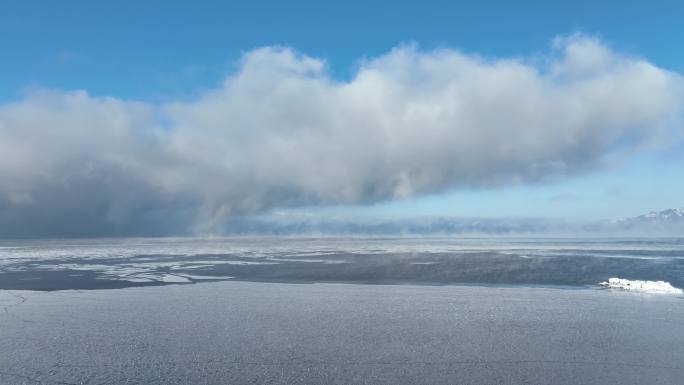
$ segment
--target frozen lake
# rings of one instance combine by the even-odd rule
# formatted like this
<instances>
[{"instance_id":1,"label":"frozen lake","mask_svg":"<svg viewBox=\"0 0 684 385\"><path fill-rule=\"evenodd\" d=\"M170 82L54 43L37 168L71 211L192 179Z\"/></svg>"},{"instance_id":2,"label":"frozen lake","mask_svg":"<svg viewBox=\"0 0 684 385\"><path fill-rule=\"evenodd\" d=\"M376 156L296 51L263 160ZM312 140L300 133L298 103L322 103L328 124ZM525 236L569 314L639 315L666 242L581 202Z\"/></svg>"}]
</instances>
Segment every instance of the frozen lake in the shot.
<instances>
[{"instance_id":1,"label":"frozen lake","mask_svg":"<svg viewBox=\"0 0 684 385\"><path fill-rule=\"evenodd\" d=\"M100 384L119 383L142 384L233 384L256 383L285 384L351 384L374 383L399 384L616 384L680 384L684 373L684 302L681 297L589 289L566 289L515 287L260 283L250 282L218 282L201 284L83 291L0 291L1 306L5 308L0 316L0 384Z\"/></svg>"},{"instance_id":2,"label":"frozen lake","mask_svg":"<svg viewBox=\"0 0 684 385\"><path fill-rule=\"evenodd\" d=\"M684 377L684 296L649 294L599 288L598 283L614 276L634 280L664 280L679 288L684 287L684 241L677 239L294 238L211 238L0 241L0 384L244 384L251 383L292 384L681 384Z\"/></svg>"},{"instance_id":3,"label":"frozen lake","mask_svg":"<svg viewBox=\"0 0 684 385\"><path fill-rule=\"evenodd\" d=\"M679 288L684 287L684 239L478 238L317 238L237 237L233 238L193 238L0 241L0 289L31 290L95 289L176 284L223 280L298 283L327 282L397 284L470 284L547 285L591 287L612 277L640 280L666 281Z\"/></svg>"}]
</instances>

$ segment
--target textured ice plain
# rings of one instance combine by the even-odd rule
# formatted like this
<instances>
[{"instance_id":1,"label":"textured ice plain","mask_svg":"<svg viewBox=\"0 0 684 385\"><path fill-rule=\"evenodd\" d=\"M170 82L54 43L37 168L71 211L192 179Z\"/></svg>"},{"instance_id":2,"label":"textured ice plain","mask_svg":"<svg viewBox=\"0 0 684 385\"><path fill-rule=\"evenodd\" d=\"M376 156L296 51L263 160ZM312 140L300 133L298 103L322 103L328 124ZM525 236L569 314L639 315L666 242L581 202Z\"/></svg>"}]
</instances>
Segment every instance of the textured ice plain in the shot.
<instances>
[{"instance_id":1,"label":"textured ice plain","mask_svg":"<svg viewBox=\"0 0 684 385\"><path fill-rule=\"evenodd\" d=\"M631 280L614 277L607 280L609 281L599 283L599 285L606 288L626 290L660 294L682 294L684 293L681 289L673 287L669 282L659 281L653 281Z\"/></svg>"},{"instance_id":2,"label":"textured ice plain","mask_svg":"<svg viewBox=\"0 0 684 385\"><path fill-rule=\"evenodd\" d=\"M490 238L419 237L298 238L282 237L230 237L216 238L40 240L0 241L0 289L21 290L111 289L129 287L193 283L211 280L231 280L273 282L345 282L350 283L485 284L591 286L615 276L644 280L664 280L676 287L684 287L684 239Z\"/></svg>"},{"instance_id":3,"label":"textured ice plain","mask_svg":"<svg viewBox=\"0 0 684 385\"><path fill-rule=\"evenodd\" d=\"M318 284L285 284L241 282L217 282L199 285L182 285L104 290L39 292L33 291L0 291L0 333L0 383L8 385L37 383L52 384L244 384L253 383L286 384L679 384L684 376L684 302L681 297L591 289L565 289L510 287Z\"/></svg>"}]
</instances>

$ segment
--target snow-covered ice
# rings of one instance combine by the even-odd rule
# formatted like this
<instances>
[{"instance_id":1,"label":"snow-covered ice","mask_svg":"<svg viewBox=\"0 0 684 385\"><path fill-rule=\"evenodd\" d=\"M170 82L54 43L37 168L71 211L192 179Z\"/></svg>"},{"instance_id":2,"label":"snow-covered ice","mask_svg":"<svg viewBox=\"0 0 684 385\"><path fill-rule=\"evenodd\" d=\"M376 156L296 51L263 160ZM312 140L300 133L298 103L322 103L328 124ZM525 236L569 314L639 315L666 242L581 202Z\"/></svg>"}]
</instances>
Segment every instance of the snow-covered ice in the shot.
<instances>
[{"instance_id":1,"label":"snow-covered ice","mask_svg":"<svg viewBox=\"0 0 684 385\"><path fill-rule=\"evenodd\" d=\"M632 280L617 278L611 278L606 282L599 283L600 286L608 288L612 288L653 293L674 294L683 294L684 292L680 289L672 286L669 282L661 281L652 281Z\"/></svg>"}]
</instances>

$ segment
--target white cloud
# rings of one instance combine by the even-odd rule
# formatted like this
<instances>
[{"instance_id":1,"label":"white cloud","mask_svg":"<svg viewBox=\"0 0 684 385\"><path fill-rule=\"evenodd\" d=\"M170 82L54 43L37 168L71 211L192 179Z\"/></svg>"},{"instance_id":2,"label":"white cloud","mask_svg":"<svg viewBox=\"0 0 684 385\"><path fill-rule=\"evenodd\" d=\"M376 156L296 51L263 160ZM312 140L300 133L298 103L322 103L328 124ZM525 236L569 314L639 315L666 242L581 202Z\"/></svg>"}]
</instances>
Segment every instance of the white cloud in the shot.
<instances>
[{"instance_id":1,"label":"white cloud","mask_svg":"<svg viewBox=\"0 0 684 385\"><path fill-rule=\"evenodd\" d=\"M267 208L317 204L364 203L467 187L492 187L551 180L597 168L608 155L658 142L681 140L684 85L681 76L640 59L621 55L594 38L574 36L554 40L554 49L544 62L519 59L490 60L446 49L426 53L410 46L397 48L382 56L364 61L351 81L339 82L326 73L325 62L279 47L260 48L246 54L238 71L226 79L222 86L193 101L156 105L89 96L84 92L40 92L15 103L0 106L0 212L28 228L50 230L55 226L79 232L91 227L102 233L176 231L185 227L212 228L230 215L257 212Z\"/></svg>"}]
</instances>

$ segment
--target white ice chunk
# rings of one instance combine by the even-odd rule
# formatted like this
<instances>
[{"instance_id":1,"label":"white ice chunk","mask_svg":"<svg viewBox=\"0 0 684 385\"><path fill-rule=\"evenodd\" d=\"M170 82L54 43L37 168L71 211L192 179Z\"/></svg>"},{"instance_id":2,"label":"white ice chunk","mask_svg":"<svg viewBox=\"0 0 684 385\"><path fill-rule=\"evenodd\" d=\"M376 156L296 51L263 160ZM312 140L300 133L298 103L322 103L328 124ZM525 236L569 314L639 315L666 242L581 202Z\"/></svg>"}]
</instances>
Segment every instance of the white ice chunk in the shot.
<instances>
[{"instance_id":1,"label":"white ice chunk","mask_svg":"<svg viewBox=\"0 0 684 385\"><path fill-rule=\"evenodd\" d=\"M214 276L196 275L184 274L183 277L194 280L220 280L231 279L235 277L229 276Z\"/></svg>"},{"instance_id":2,"label":"white ice chunk","mask_svg":"<svg viewBox=\"0 0 684 385\"><path fill-rule=\"evenodd\" d=\"M612 288L645 292L653 293L672 294L684 294L683 290L672 286L669 282L661 281L652 281L632 280L617 278L611 278L606 282L599 283L600 286L608 288Z\"/></svg>"}]
</instances>

